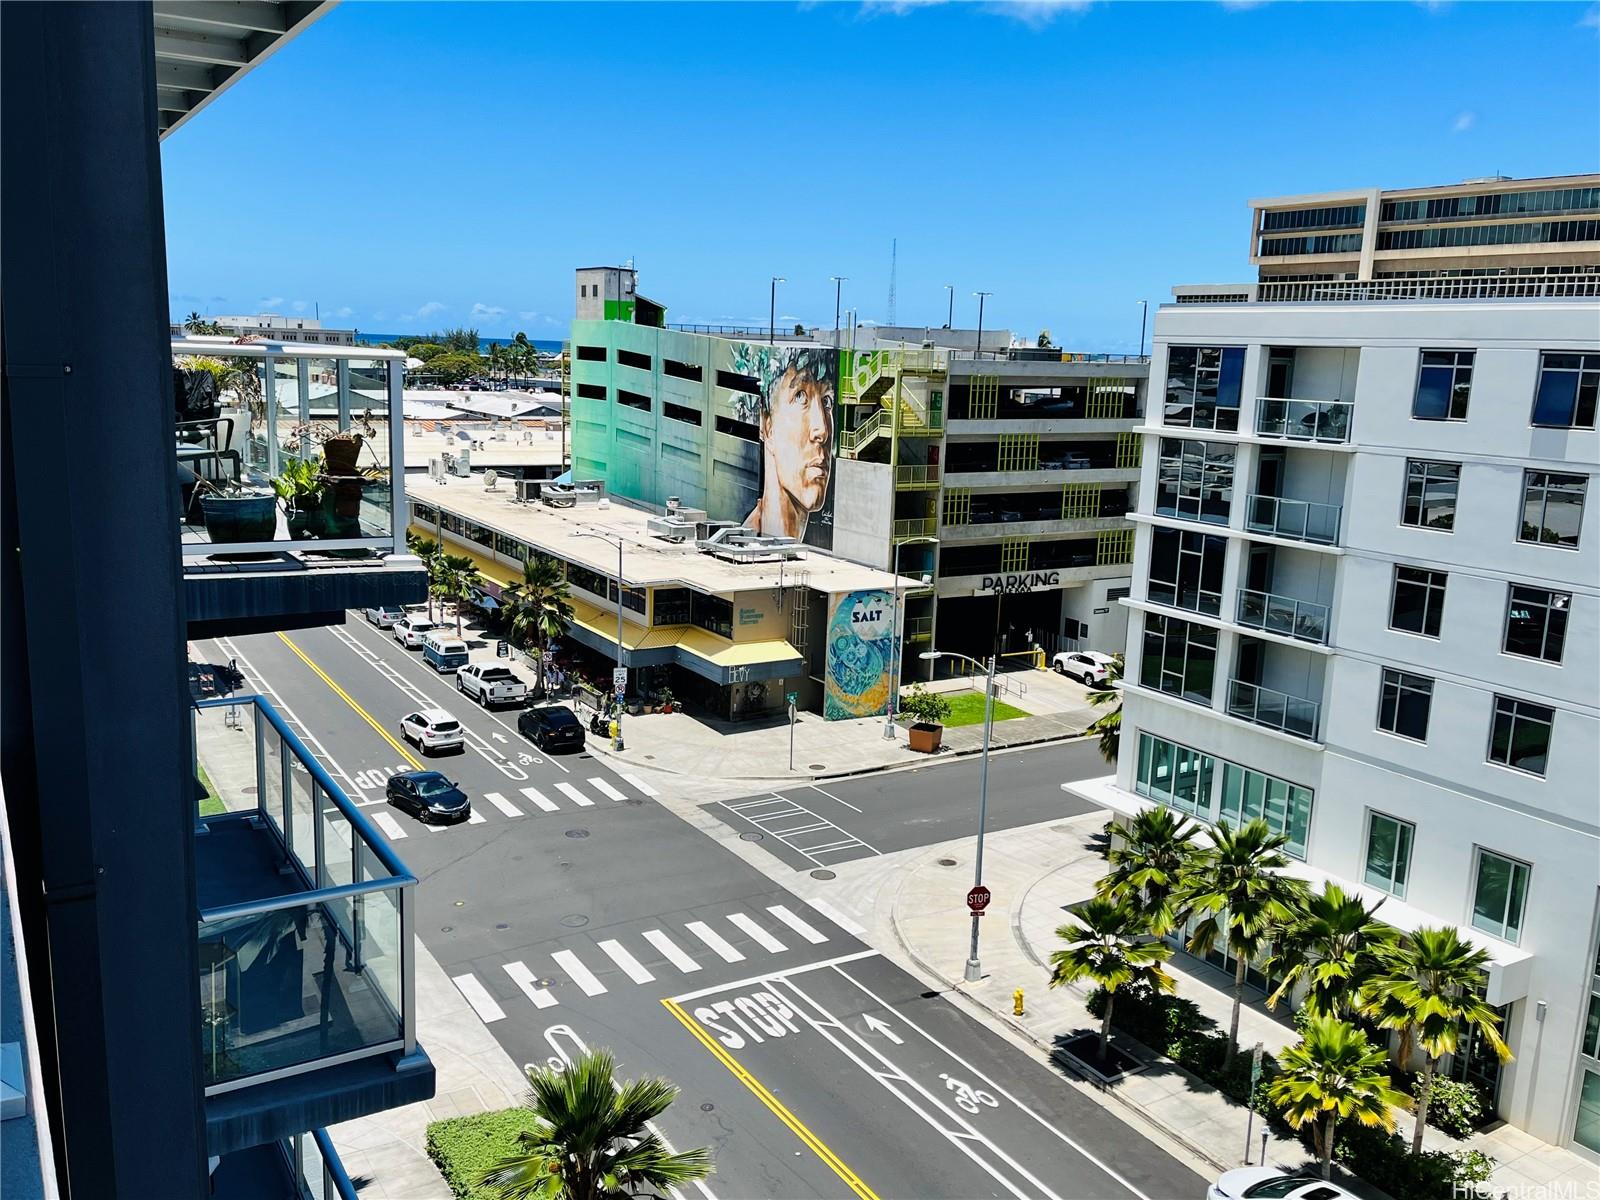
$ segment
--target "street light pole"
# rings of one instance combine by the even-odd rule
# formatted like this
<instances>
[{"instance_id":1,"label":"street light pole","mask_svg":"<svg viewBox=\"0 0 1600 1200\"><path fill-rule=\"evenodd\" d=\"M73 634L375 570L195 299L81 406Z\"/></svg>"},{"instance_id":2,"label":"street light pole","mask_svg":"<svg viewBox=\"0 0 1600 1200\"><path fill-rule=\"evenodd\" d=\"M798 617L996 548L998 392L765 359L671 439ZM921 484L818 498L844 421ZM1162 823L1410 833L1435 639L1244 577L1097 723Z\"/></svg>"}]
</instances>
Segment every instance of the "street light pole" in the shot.
<instances>
[{"instance_id":1,"label":"street light pole","mask_svg":"<svg viewBox=\"0 0 1600 1200\"><path fill-rule=\"evenodd\" d=\"M983 317L985 301L993 292L979 291L972 294L979 299L979 310L977 328L977 337L974 358L978 358L982 354L981 337L983 329Z\"/></svg>"},{"instance_id":2,"label":"street light pole","mask_svg":"<svg viewBox=\"0 0 1600 1200\"><path fill-rule=\"evenodd\" d=\"M891 619L890 664L891 676L886 708L886 718L883 733L884 740L894 740L894 724L897 708L898 689L901 681L903 653L900 646L899 613L900 578L899 569L899 554L904 545L937 543L937 538L924 536L906 539L895 544L892 563L894 580ZM924 574L921 579L925 585L929 581L929 575Z\"/></svg>"},{"instance_id":3,"label":"street light pole","mask_svg":"<svg viewBox=\"0 0 1600 1200\"><path fill-rule=\"evenodd\" d=\"M623 596L625 587L623 569L624 540L619 536L614 539L609 535L597 531L580 529L576 532L578 536L594 537L616 546L618 555L616 576L617 582L617 594L616 598L617 616L615 667L624 674L621 678L625 680L623 628ZM618 690L613 682L613 691L616 697L615 734L613 741L613 750L620 751L624 749L622 730L623 711L625 706L626 684Z\"/></svg>"},{"instance_id":4,"label":"street light pole","mask_svg":"<svg viewBox=\"0 0 1600 1200\"><path fill-rule=\"evenodd\" d=\"M775 343L775 300L776 286L780 283L786 282L786 278L773 276L771 280L769 303L769 345Z\"/></svg>"},{"instance_id":5,"label":"street light pole","mask_svg":"<svg viewBox=\"0 0 1600 1200\"><path fill-rule=\"evenodd\" d=\"M953 285L943 285L948 294L948 301L947 322L945 327L947 330L953 328L953 296L954 290Z\"/></svg>"},{"instance_id":6,"label":"street light pole","mask_svg":"<svg viewBox=\"0 0 1600 1200\"><path fill-rule=\"evenodd\" d=\"M1148 300L1139 300L1141 307L1141 329L1139 343L1139 357L1144 357L1145 334L1147 317Z\"/></svg>"},{"instance_id":7,"label":"street light pole","mask_svg":"<svg viewBox=\"0 0 1600 1200\"><path fill-rule=\"evenodd\" d=\"M837 351L840 346L840 308L842 293L842 283L848 277L836 277L830 277L836 284L836 295L834 341L834 347Z\"/></svg>"}]
</instances>

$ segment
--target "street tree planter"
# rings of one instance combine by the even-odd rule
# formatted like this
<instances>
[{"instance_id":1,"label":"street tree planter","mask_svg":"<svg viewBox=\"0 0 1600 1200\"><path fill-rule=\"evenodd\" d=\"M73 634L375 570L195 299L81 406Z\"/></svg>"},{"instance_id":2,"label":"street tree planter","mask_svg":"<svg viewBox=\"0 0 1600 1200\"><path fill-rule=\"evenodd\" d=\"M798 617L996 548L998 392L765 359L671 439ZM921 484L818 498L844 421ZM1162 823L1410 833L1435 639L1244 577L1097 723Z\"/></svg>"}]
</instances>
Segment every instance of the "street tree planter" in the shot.
<instances>
[{"instance_id":1,"label":"street tree planter","mask_svg":"<svg viewBox=\"0 0 1600 1200\"><path fill-rule=\"evenodd\" d=\"M942 723L918 721L911 724L908 728L908 738L910 749L914 751L931 754L936 752L941 748L943 727Z\"/></svg>"}]
</instances>

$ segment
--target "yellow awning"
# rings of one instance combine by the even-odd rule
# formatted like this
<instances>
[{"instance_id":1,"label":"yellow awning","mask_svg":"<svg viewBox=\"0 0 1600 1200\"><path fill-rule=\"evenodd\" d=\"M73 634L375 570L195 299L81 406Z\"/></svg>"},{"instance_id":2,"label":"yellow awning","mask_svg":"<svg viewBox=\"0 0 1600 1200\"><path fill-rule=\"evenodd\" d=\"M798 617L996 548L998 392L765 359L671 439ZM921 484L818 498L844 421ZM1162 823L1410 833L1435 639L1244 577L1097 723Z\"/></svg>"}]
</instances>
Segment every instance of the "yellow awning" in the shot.
<instances>
[{"instance_id":1,"label":"yellow awning","mask_svg":"<svg viewBox=\"0 0 1600 1200\"><path fill-rule=\"evenodd\" d=\"M616 613L571 595L570 600L574 615L573 622L614 645L617 634ZM677 638L670 637L663 641L652 635L671 631L649 629L629 621L625 610L623 624L623 647L628 650L638 650L673 644Z\"/></svg>"},{"instance_id":2,"label":"yellow awning","mask_svg":"<svg viewBox=\"0 0 1600 1200\"><path fill-rule=\"evenodd\" d=\"M780 639L735 643L731 643L707 631L693 627L684 630L676 642L680 647L721 667L750 666L769 663L790 662L802 658L800 652L785 640Z\"/></svg>"}]
</instances>

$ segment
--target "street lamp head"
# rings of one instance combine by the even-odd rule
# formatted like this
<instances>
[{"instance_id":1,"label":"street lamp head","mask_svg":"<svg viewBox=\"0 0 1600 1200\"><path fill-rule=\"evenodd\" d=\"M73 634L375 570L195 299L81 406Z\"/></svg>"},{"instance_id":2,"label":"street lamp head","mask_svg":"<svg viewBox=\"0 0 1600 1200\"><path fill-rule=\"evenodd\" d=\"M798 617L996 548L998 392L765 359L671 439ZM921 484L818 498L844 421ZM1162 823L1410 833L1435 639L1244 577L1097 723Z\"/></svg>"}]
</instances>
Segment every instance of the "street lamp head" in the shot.
<instances>
[{"instance_id":1,"label":"street lamp head","mask_svg":"<svg viewBox=\"0 0 1600 1200\"><path fill-rule=\"evenodd\" d=\"M926 651L919 654L920 660L930 661L937 660L943 656L943 652L937 651Z\"/></svg>"},{"instance_id":2,"label":"street lamp head","mask_svg":"<svg viewBox=\"0 0 1600 1200\"><path fill-rule=\"evenodd\" d=\"M924 585L928 585L932 583L932 576L927 573L923 573L920 577L920 582Z\"/></svg>"},{"instance_id":3,"label":"street lamp head","mask_svg":"<svg viewBox=\"0 0 1600 1200\"><path fill-rule=\"evenodd\" d=\"M774 284L787 282L786 277L772 276L772 282Z\"/></svg>"}]
</instances>

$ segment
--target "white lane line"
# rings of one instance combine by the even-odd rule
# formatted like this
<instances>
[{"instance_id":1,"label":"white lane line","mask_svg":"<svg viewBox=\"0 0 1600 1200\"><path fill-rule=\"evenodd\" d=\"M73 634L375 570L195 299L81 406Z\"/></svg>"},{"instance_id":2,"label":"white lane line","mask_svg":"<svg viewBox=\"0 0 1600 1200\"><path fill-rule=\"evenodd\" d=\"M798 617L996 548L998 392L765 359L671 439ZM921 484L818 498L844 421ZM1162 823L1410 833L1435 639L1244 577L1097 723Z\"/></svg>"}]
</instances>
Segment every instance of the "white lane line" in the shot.
<instances>
[{"instance_id":1,"label":"white lane line","mask_svg":"<svg viewBox=\"0 0 1600 1200\"><path fill-rule=\"evenodd\" d=\"M370 818L391 841L407 838L408 834L388 812L377 812L370 814Z\"/></svg>"},{"instance_id":2,"label":"white lane line","mask_svg":"<svg viewBox=\"0 0 1600 1200\"><path fill-rule=\"evenodd\" d=\"M745 988L806 973L868 958L878 957L878 951L869 949L825 960L802 964L777 971L770 971L741 980L709 986L698 990L670 997L676 1002L684 1003L711 995Z\"/></svg>"},{"instance_id":3,"label":"white lane line","mask_svg":"<svg viewBox=\"0 0 1600 1200\"><path fill-rule=\"evenodd\" d=\"M443 832L452 827L444 824L425 822L421 824L431 833Z\"/></svg>"},{"instance_id":4,"label":"white lane line","mask_svg":"<svg viewBox=\"0 0 1600 1200\"><path fill-rule=\"evenodd\" d=\"M812 945L821 944L829 939L786 907L781 905L767 907L767 911L780 921L796 932Z\"/></svg>"},{"instance_id":5,"label":"white lane line","mask_svg":"<svg viewBox=\"0 0 1600 1200\"><path fill-rule=\"evenodd\" d=\"M605 940L597 943L600 949L609 957L637 984L652 982L656 977L636 959L617 940Z\"/></svg>"},{"instance_id":6,"label":"white lane line","mask_svg":"<svg viewBox=\"0 0 1600 1200\"><path fill-rule=\"evenodd\" d=\"M619 771L620 776L647 797L654 798L659 796L659 792L636 775Z\"/></svg>"},{"instance_id":7,"label":"white lane line","mask_svg":"<svg viewBox=\"0 0 1600 1200\"><path fill-rule=\"evenodd\" d=\"M556 782L556 788L571 799L577 804L584 807L593 806L594 802L574 785L566 782Z\"/></svg>"},{"instance_id":8,"label":"white lane line","mask_svg":"<svg viewBox=\"0 0 1600 1200\"><path fill-rule=\"evenodd\" d=\"M728 921L740 929L771 954L786 951L786 946L774 937L747 915L740 912L728 914Z\"/></svg>"},{"instance_id":9,"label":"white lane line","mask_svg":"<svg viewBox=\"0 0 1600 1200\"><path fill-rule=\"evenodd\" d=\"M852 804L811 783L810 789L817 792L854 811L861 813L862 809Z\"/></svg>"},{"instance_id":10,"label":"white lane line","mask_svg":"<svg viewBox=\"0 0 1600 1200\"><path fill-rule=\"evenodd\" d=\"M505 1018L506 1014L473 973L469 973L454 977L452 981L483 1022L488 1023Z\"/></svg>"},{"instance_id":11,"label":"white lane line","mask_svg":"<svg viewBox=\"0 0 1600 1200\"><path fill-rule=\"evenodd\" d=\"M505 816L515 818L523 815L521 811L508 801L504 795L494 792L489 792L484 794L484 799L488 801Z\"/></svg>"},{"instance_id":12,"label":"white lane line","mask_svg":"<svg viewBox=\"0 0 1600 1200\"><path fill-rule=\"evenodd\" d=\"M614 801L622 801L627 799L626 795L611 785L601 777L592 777L587 781L601 794Z\"/></svg>"},{"instance_id":13,"label":"white lane line","mask_svg":"<svg viewBox=\"0 0 1600 1200\"><path fill-rule=\"evenodd\" d=\"M544 812L558 812L558 806L535 788L528 787L520 789L521 794Z\"/></svg>"},{"instance_id":14,"label":"white lane line","mask_svg":"<svg viewBox=\"0 0 1600 1200\"><path fill-rule=\"evenodd\" d=\"M695 972L701 969L700 965L680 948L661 930L646 930L642 935L655 949L675 967L682 972L687 973Z\"/></svg>"},{"instance_id":15,"label":"white lane line","mask_svg":"<svg viewBox=\"0 0 1600 1200\"><path fill-rule=\"evenodd\" d=\"M484 818L480 811L475 808L469 813L468 824L475 824L486 823L486 818Z\"/></svg>"},{"instance_id":16,"label":"white lane line","mask_svg":"<svg viewBox=\"0 0 1600 1200\"><path fill-rule=\"evenodd\" d=\"M581 989L587 995L592 996L603 994L608 990L592 972L570 951L563 950L553 952L551 957Z\"/></svg>"},{"instance_id":17,"label":"white lane line","mask_svg":"<svg viewBox=\"0 0 1600 1200\"><path fill-rule=\"evenodd\" d=\"M830 964L838 974L935 1047L987 1085L987 1089L1010 1102L1047 1131L1097 1166L1139 1200L1150 1200L1149 1196L1078 1142L1064 1134L1051 1122L1020 1101L970 1062L963 1058L897 1010L858 979L839 968L842 959ZM674 997L680 1001L691 997Z\"/></svg>"},{"instance_id":18,"label":"white lane line","mask_svg":"<svg viewBox=\"0 0 1600 1200\"><path fill-rule=\"evenodd\" d=\"M810 899L806 902L813 908L831 921L837 926L853 936L860 937L864 936L867 932L865 928L823 899Z\"/></svg>"},{"instance_id":19,"label":"white lane line","mask_svg":"<svg viewBox=\"0 0 1600 1200\"><path fill-rule=\"evenodd\" d=\"M745 955L738 950L703 922L696 921L687 923L686 928L725 961L730 963L744 961Z\"/></svg>"},{"instance_id":20,"label":"white lane line","mask_svg":"<svg viewBox=\"0 0 1600 1200\"><path fill-rule=\"evenodd\" d=\"M529 968L521 961L503 964L503 969L519 988L536 1007L542 1009L556 1005L559 1001L547 990L537 986L535 977Z\"/></svg>"}]
</instances>

